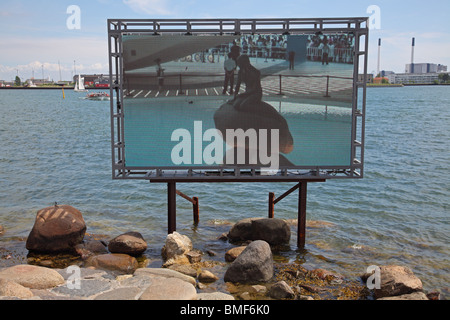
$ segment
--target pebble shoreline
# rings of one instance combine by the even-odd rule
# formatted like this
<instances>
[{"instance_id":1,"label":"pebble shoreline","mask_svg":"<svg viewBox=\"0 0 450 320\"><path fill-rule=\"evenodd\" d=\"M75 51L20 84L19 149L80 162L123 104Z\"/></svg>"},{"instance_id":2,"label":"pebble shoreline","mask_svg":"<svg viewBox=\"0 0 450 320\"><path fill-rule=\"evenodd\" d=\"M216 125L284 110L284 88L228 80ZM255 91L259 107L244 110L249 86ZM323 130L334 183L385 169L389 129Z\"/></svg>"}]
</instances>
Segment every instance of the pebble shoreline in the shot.
<instances>
[{"instance_id":1,"label":"pebble shoreline","mask_svg":"<svg viewBox=\"0 0 450 320\"><path fill-rule=\"evenodd\" d=\"M149 268L142 262L138 263L137 257L145 256L146 242L139 233L131 232L119 236L111 240L109 244L98 240L85 240L76 247L76 253L66 267L56 269L51 259L41 258L40 254L28 258L28 264L19 264L5 268L0 268L0 300L206 300L315 300L319 299L354 300L390 299L403 300L440 300L439 292L423 293L421 281L407 268L395 266L383 268L383 273L393 278L385 281L399 281L401 289L396 291L369 290L365 284L370 275L361 275L361 282L350 281L338 274L322 269L308 270L297 264L275 263L272 258L271 248L264 240L254 241L245 240L255 218L241 220L231 228L230 232L219 237L224 241L241 240L236 246L227 252L214 252L204 253L194 249L190 239L177 233L168 236L162 251L164 264L160 267ZM240 260L249 247L255 247L257 242L268 247L265 260L264 279L252 278L254 273L261 270L252 271L249 278L235 280L226 274L235 266L235 260ZM207 255L222 255L223 262L208 260ZM259 268L263 263L259 261L249 261ZM0 235L5 232L4 228L0 225ZM258 218L258 225L263 225L264 221ZM242 273L238 268L236 272L240 277ZM281 238L286 238L287 234L281 234ZM215 273L219 269L219 278ZM384 287L392 286L390 282ZM269 237L273 237L272 229ZM283 225L284 230L290 231ZM277 220L277 224L284 224ZM265 255L258 251L258 255Z\"/></svg>"}]
</instances>

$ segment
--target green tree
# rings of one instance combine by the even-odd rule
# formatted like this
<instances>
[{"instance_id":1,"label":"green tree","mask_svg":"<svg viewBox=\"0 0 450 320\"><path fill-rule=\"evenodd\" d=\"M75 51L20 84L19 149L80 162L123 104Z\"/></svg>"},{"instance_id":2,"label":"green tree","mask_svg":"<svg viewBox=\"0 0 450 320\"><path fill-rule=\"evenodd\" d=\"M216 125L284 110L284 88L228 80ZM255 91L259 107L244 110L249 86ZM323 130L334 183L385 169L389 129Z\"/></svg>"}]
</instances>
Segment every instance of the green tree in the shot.
<instances>
[{"instance_id":1,"label":"green tree","mask_svg":"<svg viewBox=\"0 0 450 320\"><path fill-rule=\"evenodd\" d=\"M15 82L15 86L21 86L21 80L18 75L17 77L16 75Z\"/></svg>"},{"instance_id":2,"label":"green tree","mask_svg":"<svg viewBox=\"0 0 450 320\"><path fill-rule=\"evenodd\" d=\"M441 82L441 83L445 83L450 79L450 75L447 73L440 73L438 77Z\"/></svg>"}]
</instances>

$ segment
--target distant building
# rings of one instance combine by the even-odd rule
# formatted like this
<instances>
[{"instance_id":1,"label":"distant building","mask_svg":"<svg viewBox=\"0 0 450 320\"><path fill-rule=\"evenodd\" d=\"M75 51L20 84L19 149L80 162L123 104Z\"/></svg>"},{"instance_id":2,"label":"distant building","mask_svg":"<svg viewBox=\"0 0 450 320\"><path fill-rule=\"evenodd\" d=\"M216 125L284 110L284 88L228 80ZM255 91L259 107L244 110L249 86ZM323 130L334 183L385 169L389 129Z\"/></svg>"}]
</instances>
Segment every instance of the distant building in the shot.
<instances>
[{"instance_id":1,"label":"distant building","mask_svg":"<svg viewBox=\"0 0 450 320\"><path fill-rule=\"evenodd\" d=\"M438 64L437 71L438 72L447 72L448 70L447 71L447 66L445 65Z\"/></svg>"},{"instance_id":2,"label":"distant building","mask_svg":"<svg viewBox=\"0 0 450 320\"><path fill-rule=\"evenodd\" d=\"M389 83L389 79L386 77L376 77L373 79L373 83L376 84L378 84Z\"/></svg>"},{"instance_id":3,"label":"distant building","mask_svg":"<svg viewBox=\"0 0 450 320\"><path fill-rule=\"evenodd\" d=\"M10 81L0 80L0 87L9 87L14 86L14 82L12 81Z\"/></svg>"},{"instance_id":4,"label":"distant building","mask_svg":"<svg viewBox=\"0 0 450 320\"><path fill-rule=\"evenodd\" d=\"M28 79L24 82L29 83L33 83L34 85L38 85L53 84L54 82L49 79L40 79L30 78L32 79Z\"/></svg>"},{"instance_id":5,"label":"distant building","mask_svg":"<svg viewBox=\"0 0 450 320\"><path fill-rule=\"evenodd\" d=\"M439 80L438 79L439 74L437 73L404 73L400 74L392 74L387 76L387 79L388 77L390 83L395 84L432 84Z\"/></svg>"},{"instance_id":6,"label":"distant building","mask_svg":"<svg viewBox=\"0 0 450 320\"><path fill-rule=\"evenodd\" d=\"M97 74L92 75L84 74L80 74L81 78L84 78L84 83L85 87L105 87L103 88L109 87L109 75ZM78 79L79 75L77 75L73 77L73 81L74 83L79 80Z\"/></svg>"},{"instance_id":7,"label":"distant building","mask_svg":"<svg viewBox=\"0 0 450 320\"><path fill-rule=\"evenodd\" d=\"M396 73L393 71L387 71L383 70L380 72L380 76L383 77L388 77L386 76Z\"/></svg>"},{"instance_id":8,"label":"distant building","mask_svg":"<svg viewBox=\"0 0 450 320\"><path fill-rule=\"evenodd\" d=\"M373 78L374 78L373 74L367 74L366 83L373 83ZM364 80L364 74L359 74L358 77L358 82L363 82Z\"/></svg>"},{"instance_id":9,"label":"distant building","mask_svg":"<svg viewBox=\"0 0 450 320\"><path fill-rule=\"evenodd\" d=\"M411 64L406 64L405 71L405 73L417 74L434 73L438 72L438 66L437 64L429 63L415 63Z\"/></svg>"}]
</instances>

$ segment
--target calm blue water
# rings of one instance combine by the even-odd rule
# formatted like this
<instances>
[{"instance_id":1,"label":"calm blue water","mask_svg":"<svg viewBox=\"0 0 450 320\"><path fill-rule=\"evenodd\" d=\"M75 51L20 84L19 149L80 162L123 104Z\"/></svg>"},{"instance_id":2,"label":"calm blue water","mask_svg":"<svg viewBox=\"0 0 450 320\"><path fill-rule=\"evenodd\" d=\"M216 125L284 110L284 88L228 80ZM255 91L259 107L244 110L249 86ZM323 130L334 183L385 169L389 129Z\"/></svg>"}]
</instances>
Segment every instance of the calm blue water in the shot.
<instances>
[{"instance_id":1,"label":"calm blue water","mask_svg":"<svg viewBox=\"0 0 450 320\"><path fill-rule=\"evenodd\" d=\"M305 252L296 252L296 227L293 231L290 249L280 253L281 260L302 262L307 267L319 267L339 272L351 278L361 275L368 266L375 264L399 264L409 266L423 281L426 290L439 289L448 295L450 263L449 259L450 131L450 87L435 86L397 88L369 88L366 133L366 157L365 180L338 180L308 185L308 220L330 221L334 226L307 229L307 244ZM5 227L7 233L0 237L0 247L26 254L24 239L30 231L37 211L55 203L72 205L82 211L90 234L103 234L111 237L130 230L142 232L149 245L148 257L157 259L167 232L166 185L152 185L143 181L115 181L111 180L109 102L81 100L82 95L68 90L64 101L60 91L46 90L0 90L0 224ZM279 195L293 185L287 184L179 184L177 188L186 193L200 198L201 222L197 228L192 227L191 206L182 199L178 199L178 231L191 237L196 248L223 251L231 245L215 239L223 232L228 231L231 223L246 217L266 216L268 193L273 192ZM297 196L291 195L276 205L275 217L290 219L297 217Z\"/></svg>"}]
</instances>

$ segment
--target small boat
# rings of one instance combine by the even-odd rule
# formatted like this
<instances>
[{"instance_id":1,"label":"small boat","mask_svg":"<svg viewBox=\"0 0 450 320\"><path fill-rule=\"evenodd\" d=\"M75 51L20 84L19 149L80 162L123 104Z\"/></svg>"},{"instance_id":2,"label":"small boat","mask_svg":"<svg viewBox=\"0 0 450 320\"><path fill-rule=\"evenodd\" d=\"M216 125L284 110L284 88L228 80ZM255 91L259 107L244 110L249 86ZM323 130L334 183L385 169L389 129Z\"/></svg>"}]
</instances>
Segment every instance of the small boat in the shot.
<instances>
[{"instance_id":1,"label":"small boat","mask_svg":"<svg viewBox=\"0 0 450 320\"><path fill-rule=\"evenodd\" d=\"M93 100L97 100L101 101L106 100L110 100L110 95L105 92L96 92L94 93L88 93L86 97L86 99Z\"/></svg>"},{"instance_id":2,"label":"small boat","mask_svg":"<svg viewBox=\"0 0 450 320\"><path fill-rule=\"evenodd\" d=\"M87 92L86 88L85 90L84 82L84 78L83 77L82 79L80 74L78 77L78 80L75 85L74 91L77 92Z\"/></svg>"}]
</instances>

